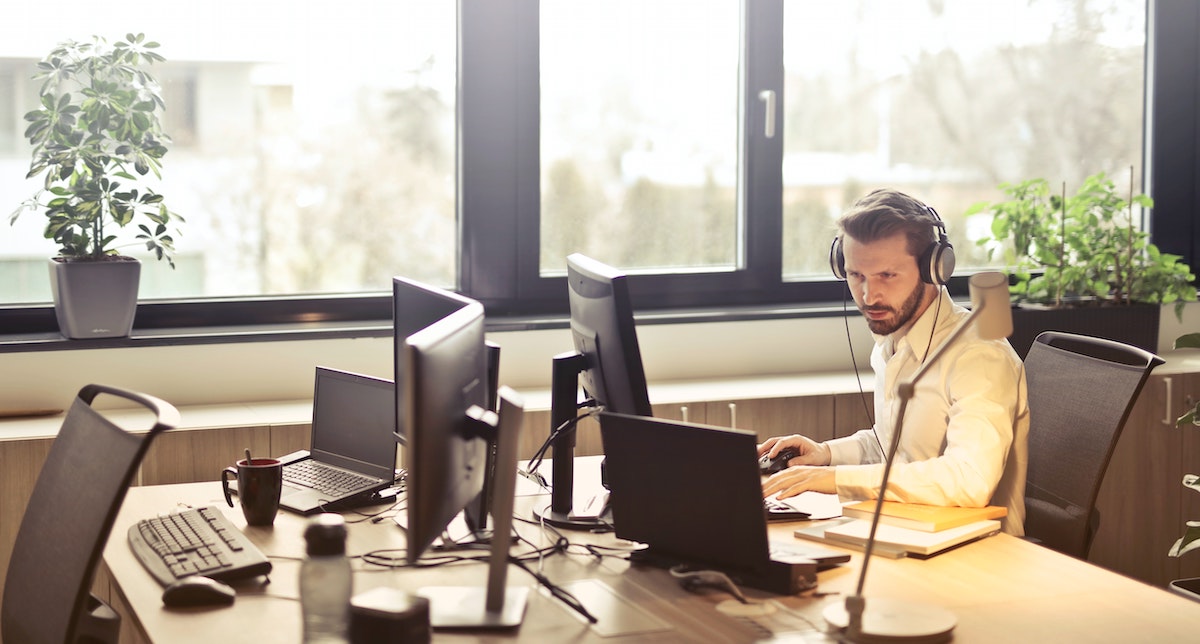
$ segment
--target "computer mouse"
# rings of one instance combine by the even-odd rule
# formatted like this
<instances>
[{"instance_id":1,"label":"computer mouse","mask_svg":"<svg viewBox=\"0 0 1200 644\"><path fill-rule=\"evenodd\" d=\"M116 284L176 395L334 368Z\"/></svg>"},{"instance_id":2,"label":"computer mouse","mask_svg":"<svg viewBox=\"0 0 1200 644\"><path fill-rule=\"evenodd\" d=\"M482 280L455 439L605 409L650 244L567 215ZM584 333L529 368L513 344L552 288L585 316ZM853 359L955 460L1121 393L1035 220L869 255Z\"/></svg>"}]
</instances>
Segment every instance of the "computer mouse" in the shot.
<instances>
[{"instance_id":1,"label":"computer mouse","mask_svg":"<svg viewBox=\"0 0 1200 644\"><path fill-rule=\"evenodd\" d=\"M232 605L236 596L236 592L231 586L208 577L194 575L179 580L167 586L162 593L162 600L164 605L170 607L186 607Z\"/></svg>"},{"instance_id":2,"label":"computer mouse","mask_svg":"<svg viewBox=\"0 0 1200 644\"><path fill-rule=\"evenodd\" d=\"M763 474L773 474L787 468L789 460L799 455L799 451L795 448L789 447L784 449L772 460L766 453L761 457L759 462L760 470Z\"/></svg>"}]
</instances>

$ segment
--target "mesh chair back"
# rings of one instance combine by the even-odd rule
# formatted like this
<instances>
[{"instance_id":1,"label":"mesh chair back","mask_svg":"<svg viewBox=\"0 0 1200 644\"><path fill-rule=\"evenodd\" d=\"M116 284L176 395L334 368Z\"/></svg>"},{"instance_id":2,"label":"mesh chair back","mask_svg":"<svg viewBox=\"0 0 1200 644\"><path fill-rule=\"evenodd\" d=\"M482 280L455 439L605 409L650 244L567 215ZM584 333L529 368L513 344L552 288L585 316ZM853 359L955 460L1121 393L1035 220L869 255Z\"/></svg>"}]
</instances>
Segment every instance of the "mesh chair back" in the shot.
<instances>
[{"instance_id":1,"label":"mesh chair back","mask_svg":"<svg viewBox=\"0 0 1200 644\"><path fill-rule=\"evenodd\" d=\"M15 541L0 608L0 628L3 642L30 644L59 644L100 639L92 629L91 613L97 610L119 626L119 618L90 595L94 572L127 489L154 435L179 424L177 409L154 397L100 385L84 386L70 408L36 482ZM154 415L154 423L147 433L129 433L109 420L90 405L100 393L123 397L149 409Z\"/></svg>"},{"instance_id":2,"label":"mesh chair back","mask_svg":"<svg viewBox=\"0 0 1200 644\"><path fill-rule=\"evenodd\" d=\"M1025 529L1026 535L1053 549L1080 558L1086 558L1099 519L1095 504L1106 468L1129 413L1151 370L1163 361L1153 354L1133 346L1099 338L1049 331L1037 336L1025 360L1030 416Z\"/></svg>"}]
</instances>

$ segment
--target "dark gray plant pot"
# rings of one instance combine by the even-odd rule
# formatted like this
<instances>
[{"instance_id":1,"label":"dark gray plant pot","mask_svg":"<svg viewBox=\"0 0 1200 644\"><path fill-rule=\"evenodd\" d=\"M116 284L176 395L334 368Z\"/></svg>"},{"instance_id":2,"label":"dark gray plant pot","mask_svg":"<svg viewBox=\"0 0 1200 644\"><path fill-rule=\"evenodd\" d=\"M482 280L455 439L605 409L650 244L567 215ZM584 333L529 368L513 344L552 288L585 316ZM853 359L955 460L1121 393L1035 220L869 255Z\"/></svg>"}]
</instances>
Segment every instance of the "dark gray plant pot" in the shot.
<instances>
[{"instance_id":1,"label":"dark gray plant pot","mask_svg":"<svg viewBox=\"0 0 1200 644\"><path fill-rule=\"evenodd\" d=\"M1060 308L1048 308L1029 305L1020 305L1012 308L1014 331L1008 340L1023 360L1035 337L1042 331L1053 330L1111 339L1138 347L1153 352L1157 351L1161 305L1139 303L1126 306L1075 306Z\"/></svg>"},{"instance_id":2,"label":"dark gray plant pot","mask_svg":"<svg viewBox=\"0 0 1200 644\"><path fill-rule=\"evenodd\" d=\"M137 259L123 257L97 261L64 261L56 257L50 260L50 279L57 320L61 334L70 339L79 339L125 337L130 335L136 311L141 264Z\"/></svg>"}]
</instances>

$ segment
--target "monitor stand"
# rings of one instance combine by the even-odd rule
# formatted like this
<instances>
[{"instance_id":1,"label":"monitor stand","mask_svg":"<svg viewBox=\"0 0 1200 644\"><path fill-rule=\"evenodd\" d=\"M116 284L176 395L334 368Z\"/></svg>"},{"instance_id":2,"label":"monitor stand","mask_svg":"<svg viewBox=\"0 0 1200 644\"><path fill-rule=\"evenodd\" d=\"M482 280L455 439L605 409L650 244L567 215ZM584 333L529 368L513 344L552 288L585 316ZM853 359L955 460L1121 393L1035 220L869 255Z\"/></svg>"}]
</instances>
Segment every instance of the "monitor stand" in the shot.
<instances>
[{"instance_id":1,"label":"monitor stand","mask_svg":"<svg viewBox=\"0 0 1200 644\"><path fill-rule=\"evenodd\" d=\"M426 587L418 590L417 594L429 599L431 627L461 629L513 628L520 625L526 610L529 589L525 587L507 587L510 542L492 539L486 587L471 586L459 587ZM494 433L496 445L496 461L492 513L495 532L499 534L511 534L517 470L518 442L523 412L521 400L514 390L504 387L499 392L499 414L476 407L472 409L472 418L483 431L490 425Z\"/></svg>"},{"instance_id":2,"label":"monitor stand","mask_svg":"<svg viewBox=\"0 0 1200 644\"><path fill-rule=\"evenodd\" d=\"M535 506L534 518L559 528L579 530L607 529L612 525L611 512L606 509L600 511L596 508L581 508L579 512L574 511L575 476L574 471L574 450L576 443L576 428L572 426L559 434L551 444L552 471L550 480L551 498L549 502ZM557 355L552 359L551 416L550 429L552 433L577 421L579 406L579 374L587 368L588 362L585 355L576 350ZM597 489L591 500L606 490Z\"/></svg>"},{"instance_id":3,"label":"monitor stand","mask_svg":"<svg viewBox=\"0 0 1200 644\"><path fill-rule=\"evenodd\" d=\"M442 629L492 628L515 628L522 623L526 607L529 587L513 587L505 589L501 606L498 612L486 609L488 592L484 587L470 587L430 587L419 589L418 594L429 601L430 611L430 627Z\"/></svg>"}]
</instances>

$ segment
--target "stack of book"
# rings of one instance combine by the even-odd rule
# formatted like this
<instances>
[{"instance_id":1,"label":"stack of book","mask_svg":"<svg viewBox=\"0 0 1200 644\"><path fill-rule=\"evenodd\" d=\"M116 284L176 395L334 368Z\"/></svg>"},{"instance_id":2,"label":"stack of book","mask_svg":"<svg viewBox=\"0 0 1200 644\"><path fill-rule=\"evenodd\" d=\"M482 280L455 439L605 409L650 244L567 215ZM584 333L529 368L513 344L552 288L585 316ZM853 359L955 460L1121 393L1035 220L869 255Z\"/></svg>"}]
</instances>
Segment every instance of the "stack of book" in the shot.
<instances>
[{"instance_id":1,"label":"stack of book","mask_svg":"<svg viewBox=\"0 0 1200 644\"><path fill-rule=\"evenodd\" d=\"M928 557L1000 531L1000 519L1006 516L1006 508L995 506L975 508L934 506L884 501L876 534L875 553L895 557L905 556ZM846 505L841 518L806 526L795 531L795 537L862 549L867 542L876 501L865 501Z\"/></svg>"}]
</instances>

